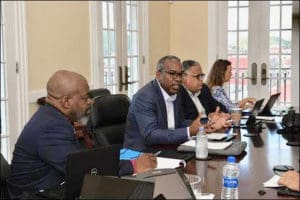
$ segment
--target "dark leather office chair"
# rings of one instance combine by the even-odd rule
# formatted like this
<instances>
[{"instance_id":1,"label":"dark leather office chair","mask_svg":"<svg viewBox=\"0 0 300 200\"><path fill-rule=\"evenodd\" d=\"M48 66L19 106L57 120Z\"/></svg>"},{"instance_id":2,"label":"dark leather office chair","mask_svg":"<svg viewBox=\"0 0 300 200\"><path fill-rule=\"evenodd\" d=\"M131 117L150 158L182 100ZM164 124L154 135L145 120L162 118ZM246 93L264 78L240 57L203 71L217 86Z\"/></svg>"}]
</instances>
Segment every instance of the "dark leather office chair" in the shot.
<instances>
[{"instance_id":1,"label":"dark leather office chair","mask_svg":"<svg viewBox=\"0 0 300 200\"><path fill-rule=\"evenodd\" d=\"M95 146L104 146L114 144L123 144L124 135L127 115L130 103L128 96L121 94L114 94L108 95L98 97L94 100L94 104L92 106L90 115L89 126L92 130L92 133L94 138Z\"/></svg>"},{"instance_id":2,"label":"dark leather office chair","mask_svg":"<svg viewBox=\"0 0 300 200\"><path fill-rule=\"evenodd\" d=\"M9 194L8 192L6 179L7 179L10 172L10 166L6 160L3 156L1 152L1 161L0 159L1 163L1 192L0 199L9 199Z\"/></svg>"},{"instance_id":3,"label":"dark leather office chair","mask_svg":"<svg viewBox=\"0 0 300 200\"><path fill-rule=\"evenodd\" d=\"M95 98L99 96L108 95L112 93L107 89L105 88L98 88L96 89L91 89L89 92L90 97L94 99Z\"/></svg>"}]
</instances>

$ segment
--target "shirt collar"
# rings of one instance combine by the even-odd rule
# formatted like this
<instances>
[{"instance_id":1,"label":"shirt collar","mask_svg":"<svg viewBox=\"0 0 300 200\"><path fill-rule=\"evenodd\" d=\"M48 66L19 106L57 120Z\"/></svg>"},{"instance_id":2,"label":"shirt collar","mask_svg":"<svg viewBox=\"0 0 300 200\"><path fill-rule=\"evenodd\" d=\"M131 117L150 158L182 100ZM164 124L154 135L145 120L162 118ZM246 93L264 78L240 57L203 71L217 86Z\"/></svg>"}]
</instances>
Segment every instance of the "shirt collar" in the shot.
<instances>
[{"instance_id":1,"label":"shirt collar","mask_svg":"<svg viewBox=\"0 0 300 200\"><path fill-rule=\"evenodd\" d=\"M161 85L157 79L156 80L157 82L163 95L163 99L164 97L165 102L172 102L176 100L177 94L172 95L170 96L161 86Z\"/></svg>"},{"instance_id":2,"label":"shirt collar","mask_svg":"<svg viewBox=\"0 0 300 200\"><path fill-rule=\"evenodd\" d=\"M188 93L191 97L196 97L194 96L198 97L200 95L201 91L201 89L199 92L195 93L193 93L183 85L183 86Z\"/></svg>"}]
</instances>

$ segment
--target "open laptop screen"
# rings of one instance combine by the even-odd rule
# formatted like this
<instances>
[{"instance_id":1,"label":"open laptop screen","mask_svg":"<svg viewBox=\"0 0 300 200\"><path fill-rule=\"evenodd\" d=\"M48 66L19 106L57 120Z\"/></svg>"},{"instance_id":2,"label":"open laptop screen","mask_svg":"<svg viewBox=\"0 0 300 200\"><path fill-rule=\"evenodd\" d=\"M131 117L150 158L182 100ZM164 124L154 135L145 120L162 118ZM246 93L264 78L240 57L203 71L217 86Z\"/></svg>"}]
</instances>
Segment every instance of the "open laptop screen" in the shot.
<instances>
[{"instance_id":1,"label":"open laptop screen","mask_svg":"<svg viewBox=\"0 0 300 200\"><path fill-rule=\"evenodd\" d=\"M279 96L280 96L280 93L276 93L276 94L271 95L268 101L262 110L259 114L259 115L263 115L268 116L272 115L271 110Z\"/></svg>"},{"instance_id":2,"label":"open laptop screen","mask_svg":"<svg viewBox=\"0 0 300 200\"><path fill-rule=\"evenodd\" d=\"M264 97L263 99L257 100L248 119L246 123L246 125L253 125L255 123L256 117L258 114L264 101Z\"/></svg>"},{"instance_id":3,"label":"open laptop screen","mask_svg":"<svg viewBox=\"0 0 300 200\"><path fill-rule=\"evenodd\" d=\"M67 155L66 168L66 178L65 195L66 199L73 199L79 196L83 182L85 174L100 175L114 176L118 176L119 166L119 156L121 145L112 145L90 150L75 153Z\"/></svg>"}]
</instances>

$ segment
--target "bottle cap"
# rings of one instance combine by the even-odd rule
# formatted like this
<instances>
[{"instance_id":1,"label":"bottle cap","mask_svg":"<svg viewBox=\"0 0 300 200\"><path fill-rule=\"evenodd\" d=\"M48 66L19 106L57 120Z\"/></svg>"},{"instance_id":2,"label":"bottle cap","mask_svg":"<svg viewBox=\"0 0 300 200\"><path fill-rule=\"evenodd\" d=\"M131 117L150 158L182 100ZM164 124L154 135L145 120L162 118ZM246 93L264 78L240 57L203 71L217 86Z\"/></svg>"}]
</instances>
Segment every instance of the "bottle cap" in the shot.
<instances>
[{"instance_id":1,"label":"bottle cap","mask_svg":"<svg viewBox=\"0 0 300 200\"><path fill-rule=\"evenodd\" d=\"M228 156L227 159L227 161L232 163L236 162L236 158L233 156Z\"/></svg>"}]
</instances>

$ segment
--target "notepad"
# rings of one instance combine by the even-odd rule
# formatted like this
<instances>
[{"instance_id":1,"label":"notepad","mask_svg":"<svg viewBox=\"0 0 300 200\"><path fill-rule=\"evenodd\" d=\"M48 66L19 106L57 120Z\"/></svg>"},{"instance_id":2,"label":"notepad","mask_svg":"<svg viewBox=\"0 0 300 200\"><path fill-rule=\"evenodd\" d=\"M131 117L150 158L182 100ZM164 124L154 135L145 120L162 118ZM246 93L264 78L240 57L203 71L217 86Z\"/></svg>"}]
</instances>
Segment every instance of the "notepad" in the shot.
<instances>
[{"instance_id":1,"label":"notepad","mask_svg":"<svg viewBox=\"0 0 300 200\"><path fill-rule=\"evenodd\" d=\"M171 168L184 167L186 166L186 162L184 160L169 158L161 157L157 157L157 165L156 169L162 169Z\"/></svg>"}]
</instances>

